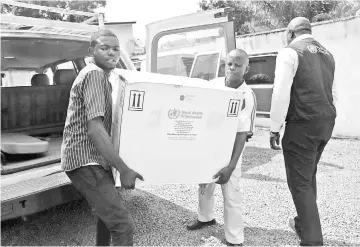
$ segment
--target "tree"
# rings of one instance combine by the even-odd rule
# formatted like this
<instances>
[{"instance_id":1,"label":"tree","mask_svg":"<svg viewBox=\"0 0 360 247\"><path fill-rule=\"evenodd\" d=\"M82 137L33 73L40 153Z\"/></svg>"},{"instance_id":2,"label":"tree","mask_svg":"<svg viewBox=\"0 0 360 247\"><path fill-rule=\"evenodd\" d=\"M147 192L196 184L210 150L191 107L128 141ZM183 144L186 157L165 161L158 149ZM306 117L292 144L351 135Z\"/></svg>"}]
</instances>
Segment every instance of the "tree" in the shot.
<instances>
[{"instance_id":1,"label":"tree","mask_svg":"<svg viewBox=\"0 0 360 247\"><path fill-rule=\"evenodd\" d=\"M85 16L71 15L67 15L45 11L9 5L3 3L1 6L1 14L10 13L17 16L21 16L37 18L41 18L53 20L59 20L71 22L82 22L89 18ZM57 0L55 1L18 1L21 2L50 7L54 7L58 8L88 12L94 12L95 9L106 6L106 0L98 1L92 1L88 0L76 1L67 0L63 1Z\"/></svg>"},{"instance_id":2,"label":"tree","mask_svg":"<svg viewBox=\"0 0 360 247\"><path fill-rule=\"evenodd\" d=\"M235 14L237 14L241 17L235 19L235 30L236 34L244 34L252 32L250 31L251 27L246 23L249 23L252 19L255 13L253 12L255 11L253 3L250 1L241 1L231 0L227 1L219 0L220 1L214 0L201 0L199 3L199 7L203 10L217 9L220 8L231 7L235 9Z\"/></svg>"},{"instance_id":3,"label":"tree","mask_svg":"<svg viewBox=\"0 0 360 247\"><path fill-rule=\"evenodd\" d=\"M360 9L360 0L356 0L354 1L338 1L338 5L335 8L332 13L331 12L333 18L342 18L351 16L355 16L356 14Z\"/></svg>"},{"instance_id":4,"label":"tree","mask_svg":"<svg viewBox=\"0 0 360 247\"><path fill-rule=\"evenodd\" d=\"M291 20L296 17L301 16L308 18L312 22L341 18L353 15L360 9L360 0L346 1L333 1L329 0L325 1L257 1L227 1L205 0L200 0L199 5L202 10L206 10L215 8L234 7L236 12L241 13L241 18L235 20L236 33L239 35L260 31L269 30L286 27Z\"/></svg>"},{"instance_id":5,"label":"tree","mask_svg":"<svg viewBox=\"0 0 360 247\"><path fill-rule=\"evenodd\" d=\"M285 27L292 19L296 17L301 16L305 17L312 21L315 16L322 17L323 19L337 6L338 2L334 1L260 1L258 3L259 9L266 13L265 15L261 15L261 19L267 21L270 29L275 28L269 24L274 22L274 20L279 20L275 27L278 28Z\"/></svg>"}]
</instances>

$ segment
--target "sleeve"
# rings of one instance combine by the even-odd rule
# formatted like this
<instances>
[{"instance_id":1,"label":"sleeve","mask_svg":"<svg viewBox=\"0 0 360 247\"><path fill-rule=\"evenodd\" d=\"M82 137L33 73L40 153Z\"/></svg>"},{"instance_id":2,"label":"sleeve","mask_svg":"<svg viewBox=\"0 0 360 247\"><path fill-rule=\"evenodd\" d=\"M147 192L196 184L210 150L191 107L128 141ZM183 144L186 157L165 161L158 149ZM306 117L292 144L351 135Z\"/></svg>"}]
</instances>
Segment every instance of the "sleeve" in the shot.
<instances>
[{"instance_id":1,"label":"sleeve","mask_svg":"<svg viewBox=\"0 0 360 247\"><path fill-rule=\"evenodd\" d=\"M285 120L290 102L290 98L291 88L293 83L293 79L296 73L298 66L298 57L297 52L290 48L286 48L279 52L277 57L276 62L275 76L273 90L271 105L270 115L271 121L271 131L275 132L279 132Z\"/></svg>"},{"instance_id":2,"label":"sleeve","mask_svg":"<svg viewBox=\"0 0 360 247\"><path fill-rule=\"evenodd\" d=\"M338 99L338 79L336 77L336 71L335 69L335 74L333 82L332 90L333 102L334 106L336 107L339 97Z\"/></svg>"},{"instance_id":3,"label":"sleeve","mask_svg":"<svg viewBox=\"0 0 360 247\"><path fill-rule=\"evenodd\" d=\"M249 92L245 93L245 95L243 103L238 118L238 127L237 132L240 133L246 133L250 136L252 136L254 131L255 120L256 114L256 109L257 105L255 95L252 90Z\"/></svg>"},{"instance_id":4,"label":"sleeve","mask_svg":"<svg viewBox=\"0 0 360 247\"><path fill-rule=\"evenodd\" d=\"M104 75L99 71L93 70L86 75L84 79L83 94L84 103L85 107L85 111L87 118L87 122L97 117L104 117L105 111L105 92L103 80L104 80Z\"/></svg>"}]
</instances>

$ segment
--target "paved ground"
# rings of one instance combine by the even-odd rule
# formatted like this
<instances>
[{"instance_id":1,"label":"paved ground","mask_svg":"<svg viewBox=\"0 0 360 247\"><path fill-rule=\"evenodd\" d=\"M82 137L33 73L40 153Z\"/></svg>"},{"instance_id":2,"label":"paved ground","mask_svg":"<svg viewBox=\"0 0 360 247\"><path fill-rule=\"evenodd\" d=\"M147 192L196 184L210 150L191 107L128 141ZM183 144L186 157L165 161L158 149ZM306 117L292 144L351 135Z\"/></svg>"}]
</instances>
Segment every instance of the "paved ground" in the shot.
<instances>
[{"instance_id":1,"label":"paved ground","mask_svg":"<svg viewBox=\"0 0 360 247\"><path fill-rule=\"evenodd\" d=\"M268 149L268 132L260 129L245 150L243 168L243 186L245 213L245 245L271 245L275 246L284 245L298 245L298 238L289 228L287 224L288 217L293 216L295 212L287 186L283 161L281 153ZM222 217L223 211L222 197L220 187L216 188L216 198L215 213L218 225L194 232L187 231L184 225L190 220L196 217L197 199L197 185L170 185L147 187L141 190L137 190L124 194L125 203L131 211L136 222L135 245L145 245L149 246L164 245L185 245L189 246L224 245L223 221ZM323 229L325 245L360 245L360 192L360 140L332 139L326 148L318 168L318 202ZM3 222L1 228L1 245L48 245L95 245L95 218L85 201L75 201L32 216L29 222L24 222L19 219Z\"/></svg>"}]
</instances>

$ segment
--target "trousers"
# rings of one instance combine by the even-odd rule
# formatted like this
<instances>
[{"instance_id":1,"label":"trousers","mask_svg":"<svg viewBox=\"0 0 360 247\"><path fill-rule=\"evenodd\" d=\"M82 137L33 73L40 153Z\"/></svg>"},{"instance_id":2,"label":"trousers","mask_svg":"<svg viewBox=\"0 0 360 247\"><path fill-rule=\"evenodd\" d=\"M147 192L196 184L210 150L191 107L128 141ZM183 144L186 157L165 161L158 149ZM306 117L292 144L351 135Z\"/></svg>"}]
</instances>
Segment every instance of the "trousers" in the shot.
<instances>
[{"instance_id":1,"label":"trousers","mask_svg":"<svg viewBox=\"0 0 360 247\"><path fill-rule=\"evenodd\" d=\"M244 242L244 230L243 207L243 199L240 185L241 171L241 161L242 157L240 157L239 161L229 180L226 184L221 185L224 202L224 223L225 237L227 241L233 244L239 244ZM199 189L198 220L204 222L210 221L214 219L213 208L214 210L214 197L215 183L207 184L203 194L199 185Z\"/></svg>"},{"instance_id":2,"label":"trousers","mask_svg":"<svg viewBox=\"0 0 360 247\"><path fill-rule=\"evenodd\" d=\"M130 213L126 208L119 192L115 187L110 171L105 170L101 165L90 165L88 166L84 166L71 171L67 171L66 173L75 187L83 196L91 206L98 217L97 228L97 238L96 242L97 246L110 246L110 236L114 246L133 246L133 233L135 225Z\"/></svg>"},{"instance_id":3,"label":"trousers","mask_svg":"<svg viewBox=\"0 0 360 247\"><path fill-rule=\"evenodd\" d=\"M295 220L295 226L299 231L301 240L300 245L310 246L313 245L323 245L323 238L319 214L316 200L317 198L317 189L316 180L317 166L323 151L328 142L331 137L336 120L319 123L287 123L282 141L283 152L287 178L287 182L297 213Z\"/></svg>"}]
</instances>

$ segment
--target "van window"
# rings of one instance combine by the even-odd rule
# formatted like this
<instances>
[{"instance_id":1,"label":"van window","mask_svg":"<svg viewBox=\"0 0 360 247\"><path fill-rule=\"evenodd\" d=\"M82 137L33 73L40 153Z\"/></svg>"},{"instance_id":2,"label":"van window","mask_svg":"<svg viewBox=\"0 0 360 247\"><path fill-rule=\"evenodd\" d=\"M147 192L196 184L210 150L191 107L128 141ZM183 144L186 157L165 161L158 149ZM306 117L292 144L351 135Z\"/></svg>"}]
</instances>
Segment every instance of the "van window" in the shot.
<instances>
[{"instance_id":1,"label":"van window","mask_svg":"<svg viewBox=\"0 0 360 247\"><path fill-rule=\"evenodd\" d=\"M200 78L208 81L213 79L218 76L217 75L217 71L219 70L220 61L220 57L221 55L220 51L217 52L213 51L215 52L198 53L195 58L193 63L191 72L190 73L190 77L195 78Z\"/></svg>"},{"instance_id":2,"label":"van window","mask_svg":"<svg viewBox=\"0 0 360 247\"><path fill-rule=\"evenodd\" d=\"M57 65L56 67L57 71L59 69L72 69L76 70L75 69L74 65L72 61L68 61L64 63L62 63Z\"/></svg>"},{"instance_id":3,"label":"van window","mask_svg":"<svg viewBox=\"0 0 360 247\"><path fill-rule=\"evenodd\" d=\"M53 83L53 79L54 75L51 69L52 68L48 68L44 70L43 73L47 75L49 79L50 85L51 85L55 84Z\"/></svg>"},{"instance_id":4,"label":"van window","mask_svg":"<svg viewBox=\"0 0 360 247\"><path fill-rule=\"evenodd\" d=\"M32 70L10 70L6 71L2 71L1 74L2 74L1 85L3 87L10 87L27 86L31 86L31 79L33 75L37 74L36 71Z\"/></svg>"},{"instance_id":5,"label":"van window","mask_svg":"<svg viewBox=\"0 0 360 247\"><path fill-rule=\"evenodd\" d=\"M223 27L218 27L206 29L166 34L159 39L158 44L157 73L189 77L195 57L199 53L203 53L219 51L221 52L221 60L224 60L226 53L226 45ZM205 68L208 64L205 64L201 69L201 74L199 71L199 76L205 79L213 79L215 72L210 72Z\"/></svg>"}]
</instances>

